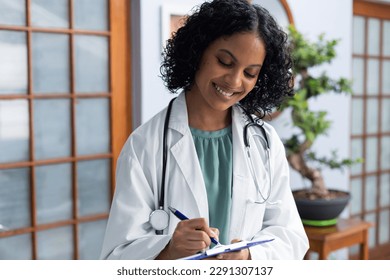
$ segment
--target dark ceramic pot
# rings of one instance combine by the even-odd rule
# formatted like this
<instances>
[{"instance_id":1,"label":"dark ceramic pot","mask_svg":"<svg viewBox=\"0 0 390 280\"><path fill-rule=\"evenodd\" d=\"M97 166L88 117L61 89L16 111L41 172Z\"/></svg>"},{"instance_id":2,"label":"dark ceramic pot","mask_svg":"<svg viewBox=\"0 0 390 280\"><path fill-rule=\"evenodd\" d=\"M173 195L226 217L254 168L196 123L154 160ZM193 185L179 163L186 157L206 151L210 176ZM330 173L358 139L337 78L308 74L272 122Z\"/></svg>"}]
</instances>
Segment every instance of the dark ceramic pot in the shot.
<instances>
[{"instance_id":1,"label":"dark ceramic pot","mask_svg":"<svg viewBox=\"0 0 390 280\"><path fill-rule=\"evenodd\" d=\"M336 224L338 217L347 205L350 199L350 193L337 190L329 190L333 191L343 194L331 199L314 199L314 200L307 198L295 198L296 205L301 218L304 224L308 225L319 226L326 226ZM297 192L302 190L298 190L293 192Z\"/></svg>"}]
</instances>

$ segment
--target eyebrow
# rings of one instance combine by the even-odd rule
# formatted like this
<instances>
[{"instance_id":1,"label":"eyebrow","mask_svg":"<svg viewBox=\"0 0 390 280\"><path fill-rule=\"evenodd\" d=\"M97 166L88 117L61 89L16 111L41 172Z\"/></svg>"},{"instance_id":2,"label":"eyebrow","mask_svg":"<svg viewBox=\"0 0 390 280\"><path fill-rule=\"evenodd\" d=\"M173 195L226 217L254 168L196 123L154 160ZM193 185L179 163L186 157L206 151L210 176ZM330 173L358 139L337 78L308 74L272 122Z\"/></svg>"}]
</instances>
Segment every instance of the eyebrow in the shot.
<instances>
[{"instance_id":1,"label":"eyebrow","mask_svg":"<svg viewBox=\"0 0 390 280\"><path fill-rule=\"evenodd\" d=\"M231 56L234 61L238 61L238 60L229 50L225 49L219 49L219 51L227 53L230 57ZM248 66L249 67L260 67L261 69L262 65L263 64L253 64Z\"/></svg>"}]
</instances>

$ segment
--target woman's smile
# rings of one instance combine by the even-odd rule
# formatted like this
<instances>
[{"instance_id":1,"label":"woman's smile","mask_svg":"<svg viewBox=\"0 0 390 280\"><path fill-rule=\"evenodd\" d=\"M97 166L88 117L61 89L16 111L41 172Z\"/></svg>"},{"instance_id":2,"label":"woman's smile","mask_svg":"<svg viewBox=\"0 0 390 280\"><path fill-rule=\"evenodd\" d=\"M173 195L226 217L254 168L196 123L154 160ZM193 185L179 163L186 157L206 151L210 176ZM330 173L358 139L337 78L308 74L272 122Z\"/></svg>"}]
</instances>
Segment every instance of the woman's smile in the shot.
<instances>
[{"instance_id":1,"label":"woman's smile","mask_svg":"<svg viewBox=\"0 0 390 280\"><path fill-rule=\"evenodd\" d=\"M213 84L218 93L219 93L224 96L227 97L232 97L234 93L234 91L226 91L222 89L222 88L215 84Z\"/></svg>"}]
</instances>

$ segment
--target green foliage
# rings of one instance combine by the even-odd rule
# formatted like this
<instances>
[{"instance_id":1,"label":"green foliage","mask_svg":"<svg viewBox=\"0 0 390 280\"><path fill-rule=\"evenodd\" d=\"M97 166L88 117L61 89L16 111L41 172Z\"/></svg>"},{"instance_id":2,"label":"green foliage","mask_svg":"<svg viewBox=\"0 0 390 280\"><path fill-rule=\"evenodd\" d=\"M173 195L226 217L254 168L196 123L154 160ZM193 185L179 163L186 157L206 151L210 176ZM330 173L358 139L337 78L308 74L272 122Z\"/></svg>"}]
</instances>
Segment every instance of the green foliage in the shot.
<instances>
[{"instance_id":1,"label":"green foliage","mask_svg":"<svg viewBox=\"0 0 390 280\"><path fill-rule=\"evenodd\" d=\"M363 163L363 159L359 158L354 160L348 159L344 159L340 160L339 161L338 156L336 151L332 151L332 153L331 158L323 157L317 157L313 152L309 152L307 155L307 159L315 161L321 164L321 165L325 165L331 169L342 169L343 167L350 166L357 163Z\"/></svg>"},{"instance_id":2,"label":"green foliage","mask_svg":"<svg viewBox=\"0 0 390 280\"><path fill-rule=\"evenodd\" d=\"M332 124L327 118L327 111L312 111L309 107L309 99L323 94L334 93L352 93L351 84L348 79L342 78L335 80L329 77L325 71L318 77L311 76L308 68L319 66L325 63L330 63L336 56L335 48L340 40L326 40L323 34L319 36L317 42L310 42L291 25L289 28L289 40L292 52L293 64L293 71L295 83L295 95L283 103L279 109L282 111L290 107L293 126L299 129L300 133L292 135L289 139L285 140L285 146L288 153L302 153L309 149L315 141L321 135L325 135ZM331 168L339 168L353 164L362 160L353 161L348 159L338 161L335 152L330 159L326 158L317 158L314 153L309 151L306 159L315 161Z\"/></svg>"},{"instance_id":3,"label":"green foliage","mask_svg":"<svg viewBox=\"0 0 390 280\"><path fill-rule=\"evenodd\" d=\"M299 148L302 143L299 140L299 136L295 134L290 137L290 138L286 140L284 144L287 152L288 154L293 153L297 153L299 152Z\"/></svg>"},{"instance_id":4,"label":"green foliage","mask_svg":"<svg viewBox=\"0 0 390 280\"><path fill-rule=\"evenodd\" d=\"M295 74L300 73L302 69L307 69L311 67L320 65L326 62L330 62L336 55L335 47L339 40L334 40L326 41L323 34L319 36L318 41L313 43L310 42L304 38L302 34L297 31L293 26L289 26L289 34L290 38L291 46L293 50L292 55L295 63L293 69Z\"/></svg>"}]
</instances>

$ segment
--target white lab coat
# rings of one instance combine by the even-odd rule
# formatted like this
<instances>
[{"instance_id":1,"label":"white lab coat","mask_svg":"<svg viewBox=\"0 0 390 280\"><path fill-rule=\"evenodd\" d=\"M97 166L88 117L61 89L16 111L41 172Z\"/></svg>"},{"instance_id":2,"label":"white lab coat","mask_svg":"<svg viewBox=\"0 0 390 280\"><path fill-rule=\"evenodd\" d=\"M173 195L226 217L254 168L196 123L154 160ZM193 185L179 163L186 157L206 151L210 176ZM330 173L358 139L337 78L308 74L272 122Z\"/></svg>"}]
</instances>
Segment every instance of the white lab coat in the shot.
<instances>
[{"instance_id":1,"label":"white lab coat","mask_svg":"<svg viewBox=\"0 0 390 280\"><path fill-rule=\"evenodd\" d=\"M116 189L109 217L101 255L102 259L154 259L168 243L179 220L169 212L169 225L162 235L156 235L149 222L149 216L152 211L158 208L159 188L161 184L163 143L162 139L166 108L149 121L135 130L127 140L118 159L116 174ZM232 112L233 164L233 186L231 216L229 235L230 240L235 239L250 240L275 238L274 241L250 248L251 259L302 259L308 248L308 241L294 202L289 183L289 169L283 144L273 128L269 124L264 124L270 142L272 189L268 204L256 204L260 199L249 169L243 139L243 127L246 121L239 106L234 106ZM178 209L190 218L203 217L208 218L208 200L202 173L191 133L188 124L187 109L185 101L185 94L181 93L173 104L169 124L168 141L168 157L164 208L171 206ZM259 137L254 137L256 144L251 146L254 164L263 194L267 196L269 184L269 176L264 167L265 153ZM255 128L251 128L250 133L261 133Z\"/></svg>"}]
</instances>

